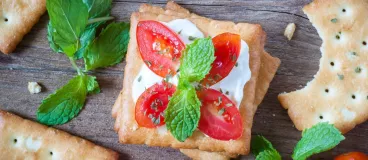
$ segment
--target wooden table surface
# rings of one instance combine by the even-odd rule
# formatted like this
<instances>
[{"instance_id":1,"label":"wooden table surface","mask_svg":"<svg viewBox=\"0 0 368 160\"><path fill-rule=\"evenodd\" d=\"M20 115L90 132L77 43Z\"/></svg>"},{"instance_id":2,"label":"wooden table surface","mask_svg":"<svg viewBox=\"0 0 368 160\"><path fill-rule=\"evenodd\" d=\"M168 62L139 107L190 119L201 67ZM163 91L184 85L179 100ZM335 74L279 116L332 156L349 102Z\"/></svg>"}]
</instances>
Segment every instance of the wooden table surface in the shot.
<instances>
[{"instance_id":1,"label":"wooden table surface","mask_svg":"<svg viewBox=\"0 0 368 160\"><path fill-rule=\"evenodd\" d=\"M268 138L282 155L284 159L289 159L295 145L301 136L301 132L297 131L290 120L286 111L282 108L277 99L279 93L292 91L303 87L309 81L313 79L313 75L317 72L321 54L319 49L322 42L315 29L301 9L305 5L311 0L251 0L247 1L239 0L176 0L179 4L200 15L221 20L229 20L237 22L248 22L261 24L267 33L267 39L266 50L272 55L280 58L282 63L275 77L263 102L259 107L255 116L252 134L256 135L260 134ZM0 54L0 108L17 114L29 119L35 120L36 111L42 99L63 85L76 74L65 55L53 53L50 48L46 38L48 16L44 15L40 21L24 39L18 46L14 53L10 55ZM102 89L102 93L88 97L86 105L79 115L67 124L55 127L92 141L98 144L115 150L121 153L121 159L188 159L177 150L169 148L149 147L142 145L127 145L119 144L117 135L113 129L114 121L110 114L113 103L122 87L124 62L114 67L98 70L92 73L96 76ZM332 150L312 157L311 159L329 159L338 154L350 151L360 151L368 153L368 122L358 126L346 135L346 140ZM129 21L130 14L138 8L141 3L149 3L157 5L164 5L167 0L118 0L113 2L112 14L119 21ZM296 22L297 28L293 40L288 42L282 33L289 22ZM28 93L27 86L28 81L36 81L41 83L44 88L43 93L32 95ZM255 159L251 156L242 156L241 159Z\"/></svg>"}]
</instances>

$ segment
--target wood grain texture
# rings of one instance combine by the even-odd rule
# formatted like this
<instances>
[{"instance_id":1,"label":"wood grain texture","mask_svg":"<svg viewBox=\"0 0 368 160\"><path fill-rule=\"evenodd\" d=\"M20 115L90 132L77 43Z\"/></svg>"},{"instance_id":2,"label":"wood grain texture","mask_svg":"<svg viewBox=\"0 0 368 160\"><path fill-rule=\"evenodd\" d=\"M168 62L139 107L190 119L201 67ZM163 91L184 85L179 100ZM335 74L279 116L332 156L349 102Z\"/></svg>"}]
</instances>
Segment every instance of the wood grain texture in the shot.
<instances>
[{"instance_id":1,"label":"wood grain texture","mask_svg":"<svg viewBox=\"0 0 368 160\"><path fill-rule=\"evenodd\" d=\"M282 92L289 92L303 87L307 82L311 80L318 69L319 60L321 56L319 49L322 42L315 29L300 9L311 0L254 0L250 1L236 0L177 0L177 2L195 13L212 18L222 20L229 20L239 22L243 21L261 24L267 33L266 51L281 59L282 63L276 76L271 84L269 91L255 116L253 131L254 136L260 134L269 139L280 152L284 159L289 159L296 142L300 139L302 133L295 129L286 112L277 101L277 95ZM68 60L64 55L53 53L49 47L46 37L46 27L49 17L45 15L19 45L13 54L7 55L0 54L0 108L30 119L35 120L36 110L42 99L66 83L75 73ZM87 104L78 116L67 124L55 127L92 141L98 144L115 150L121 153L121 159L188 159L178 151L168 148L150 147L139 145L127 145L119 144L117 135L113 130L114 121L110 114L112 106L122 86L124 62L114 67L98 70L90 74L96 75L102 89L102 93L88 97ZM339 146L328 152L317 155L310 159L330 159L334 156L341 153L356 150L368 153L368 122L358 126L346 135L346 139ZM120 21L128 21L131 13L137 9L141 3L149 3L163 6L167 0L118 0L113 3L112 14ZM29 94L26 86L28 81L36 81L41 83L44 88L42 93L34 95ZM283 36L284 29L289 22L294 22L298 27L291 42ZM251 156L244 156L239 159L255 159Z\"/></svg>"}]
</instances>

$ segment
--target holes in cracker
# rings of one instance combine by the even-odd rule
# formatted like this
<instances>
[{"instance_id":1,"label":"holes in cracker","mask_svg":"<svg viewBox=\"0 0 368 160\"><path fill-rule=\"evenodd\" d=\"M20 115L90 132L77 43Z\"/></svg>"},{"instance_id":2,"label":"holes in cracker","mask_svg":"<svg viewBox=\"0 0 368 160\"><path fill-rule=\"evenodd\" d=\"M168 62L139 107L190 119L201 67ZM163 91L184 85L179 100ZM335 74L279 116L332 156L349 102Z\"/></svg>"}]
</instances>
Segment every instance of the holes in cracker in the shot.
<instances>
[{"instance_id":1,"label":"holes in cracker","mask_svg":"<svg viewBox=\"0 0 368 160\"><path fill-rule=\"evenodd\" d=\"M53 152L51 151L49 153L51 157L53 154Z\"/></svg>"},{"instance_id":2,"label":"holes in cracker","mask_svg":"<svg viewBox=\"0 0 368 160\"><path fill-rule=\"evenodd\" d=\"M360 67L356 67L355 70L356 73L361 73L362 72L362 68Z\"/></svg>"},{"instance_id":3,"label":"holes in cracker","mask_svg":"<svg viewBox=\"0 0 368 160\"><path fill-rule=\"evenodd\" d=\"M356 96L354 94L350 97L355 100L356 98Z\"/></svg>"},{"instance_id":4,"label":"holes in cracker","mask_svg":"<svg viewBox=\"0 0 368 160\"><path fill-rule=\"evenodd\" d=\"M363 40L362 45L367 46L367 42L365 40L364 42Z\"/></svg>"},{"instance_id":5,"label":"holes in cracker","mask_svg":"<svg viewBox=\"0 0 368 160\"><path fill-rule=\"evenodd\" d=\"M14 145L15 144L19 141L15 138L13 140Z\"/></svg>"},{"instance_id":6,"label":"holes in cracker","mask_svg":"<svg viewBox=\"0 0 368 160\"><path fill-rule=\"evenodd\" d=\"M7 22L10 20L8 18L4 18L4 21Z\"/></svg>"},{"instance_id":7,"label":"holes in cracker","mask_svg":"<svg viewBox=\"0 0 368 160\"><path fill-rule=\"evenodd\" d=\"M329 93L329 89L327 87L325 90L326 93Z\"/></svg>"},{"instance_id":8,"label":"holes in cracker","mask_svg":"<svg viewBox=\"0 0 368 160\"><path fill-rule=\"evenodd\" d=\"M340 35L336 35L335 38L338 40L340 40L341 36L340 38Z\"/></svg>"},{"instance_id":9,"label":"holes in cracker","mask_svg":"<svg viewBox=\"0 0 368 160\"><path fill-rule=\"evenodd\" d=\"M335 63L334 62L330 62L330 64L333 68L335 65Z\"/></svg>"},{"instance_id":10,"label":"holes in cracker","mask_svg":"<svg viewBox=\"0 0 368 160\"><path fill-rule=\"evenodd\" d=\"M345 7L344 9L343 7L342 12L345 13L346 11Z\"/></svg>"},{"instance_id":11,"label":"holes in cracker","mask_svg":"<svg viewBox=\"0 0 368 160\"><path fill-rule=\"evenodd\" d=\"M321 115L319 117L320 120L323 120L324 117Z\"/></svg>"}]
</instances>

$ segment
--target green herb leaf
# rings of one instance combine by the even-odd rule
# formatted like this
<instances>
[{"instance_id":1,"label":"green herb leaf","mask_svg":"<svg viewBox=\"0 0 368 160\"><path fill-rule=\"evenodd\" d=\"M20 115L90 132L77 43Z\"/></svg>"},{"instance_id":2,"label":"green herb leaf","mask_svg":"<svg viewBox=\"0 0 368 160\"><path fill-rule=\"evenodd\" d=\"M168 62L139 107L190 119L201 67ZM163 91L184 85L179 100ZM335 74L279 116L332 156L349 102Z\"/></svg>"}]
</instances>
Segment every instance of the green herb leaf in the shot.
<instances>
[{"instance_id":1,"label":"green herb leaf","mask_svg":"<svg viewBox=\"0 0 368 160\"><path fill-rule=\"evenodd\" d=\"M111 23L107 28L102 31L98 38L95 39L88 47L84 54L85 66L86 70L92 70L97 68L110 66L118 63L122 60L126 53L129 40L129 31L130 25L127 23L120 22L122 23Z\"/></svg>"},{"instance_id":2,"label":"green herb leaf","mask_svg":"<svg viewBox=\"0 0 368 160\"><path fill-rule=\"evenodd\" d=\"M334 127L334 125L326 123L320 123L310 128L303 131L302 139L298 142L294 150L292 157L295 160L304 160L311 156L311 155L323 152L333 148L337 145L343 140L345 139L345 138L338 129Z\"/></svg>"},{"instance_id":3,"label":"green herb leaf","mask_svg":"<svg viewBox=\"0 0 368 160\"><path fill-rule=\"evenodd\" d=\"M256 156L256 160L281 160L281 157L277 150L273 148L272 144L264 137L262 136L253 136L251 142L251 149L252 153Z\"/></svg>"},{"instance_id":4,"label":"green herb leaf","mask_svg":"<svg viewBox=\"0 0 368 160\"><path fill-rule=\"evenodd\" d=\"M89 25L83 33L80 38L81 46L81 48L75 53L74 57L75 59L79 59L83 58L83 55L86 50L88 45L95 39L96 33L96 27L94 27L91 25Z\"/></svg>"},{"instance_id":5,"label":"green herb leaf","mask_svg":"<svg viewBox=\"0 0 368 160\"><path fill-rule=\"evenodd\" d=\"M87 79L87 90L88 94L96 94L100 93L100 90L99 85L97 81L95 76L88 76Z\"/></svg>"},{"instance_id":6,"label":"green herb leaf","mask_svg":"<svg viewBox=\"0 0 368 160\"><path fill-rule=\"evenodd\" d=\"M37 119L42 123L48 125L56 125L63 124L67 122L76 116L82 108L83 108L87 93L86 81L87 77L83 75L78 75L72 79L64 86L53 94L48 96L47 98L43 100L37 111Z\"/></svg>"},{"instance_id":7,"label":"green herb leaf","mask_svg":"<svg viewBox=\"0 0 368 160\"><path fill-rule=\"evenodd\" d=\"M88 6L89 18L89 19L93 18L109 16L111 8L112 0L83 0L84 3Z\"/></svg>"},{"instance_id":8,"label":"green herb leaf","mask_svg":"<svg viewBox=\"0 0 368 160\"><path fill-rule=\"evenodd\" d=\"M79 38L84 30L86 26L88 18L88 7L84 4L82 0L47 0L47 8L50 19L52 26L58 34L53 34L53 38L55 43L71 58L79 48L80 46Z\"/></svg>"},{"instance_id":9,"label":"green herb leaf","mask_svg":"<svg viewBox=\"0 0 368 160\"><path fill-rule=\"evenodd\" d=\"M186 79L190 82L198 82L204 78L209 72L211 68L211 65L215 59L214 54L214 47L211 38L202 38L200 39L196 39L192 44L188 45L183 53L181 60L180 71L180 77L184 79Z\"/></svg>"},{"instance_id":10,"label":"green herb leaf","mask_svg":"<svg viewBox=\"0 0 368 160\"><path fill-rule=\"evenodd\" d=\"M53 51L59 53L63 52L61 48L56 44L55 44L53 36L55 34L57 34L56 30L52 27L51 20L48 24L47 29L48 29L47 36L48 42L49 40L50 47Z\"/></svg>"},{"instance_id":11,"label":"green herb leaf","mask_svg":"<svg viewBox=\"0 0 368 160\"><path fill-rule=\"evenodd\" d=\"M177 90L171 99L165 112L165 120L167 127L170 131L173 136L178 140L182 142L187 138L192 135L195 129L197 128L200 116L200 109L201 103L198 98L195 90L193 86L188 86L188 88L181 90Z\"/></svg>"}]
</instances>

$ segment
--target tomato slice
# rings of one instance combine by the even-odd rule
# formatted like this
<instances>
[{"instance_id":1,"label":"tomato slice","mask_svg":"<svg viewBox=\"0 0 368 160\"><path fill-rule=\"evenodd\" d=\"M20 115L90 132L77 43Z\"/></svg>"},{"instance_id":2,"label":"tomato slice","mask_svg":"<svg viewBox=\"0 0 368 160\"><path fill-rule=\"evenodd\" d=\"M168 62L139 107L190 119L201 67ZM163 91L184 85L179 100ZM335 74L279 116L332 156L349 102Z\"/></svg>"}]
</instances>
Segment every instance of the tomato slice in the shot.
<instances>
[{"instance_id":1,"label":"tomato slice","mask_svg":"<svg viewBox=\"0 0 368 160\"><path fill-rule=\"evenodd\" d=\"M348 153L342 154L334 158L336 159L333 160L368 160L368 156L363 153L359 152L350 152Z\"/></svg>"},{"instance_id":2,"label":"tomato slice","mask_svg":"<svg viewBox=\"0 0 368 160\"><path fill-rule=\"evenodd\" d=\"M241 39L240 35L236 34L228 33L224 33L219 35L218 35L212 39L214 45L215 51L215 60L212 65L212 67L208 75L202 81L202 85L209 86L213 85L220 81L228 75L236 64L238 58L240 54L241 44Z\"/></svg>"},{"instance_id":3,"label":"tomato slice","mask_svg":"<svg viewBox=\"0 0 368 160\"><path fill-rule=\"evenodd\" d=\"M135 118L138 125L144 127L148 128L152 128L160 126L164 124L165 124L164 119L164 110L166 109L169 102L169 97L171 97L177 88L173 85L167 82L163 81L163 82L155 84L142 93L138 99L135 108Z\"/></svg>"},{"instance_id":4,"label":"tomato slice","mask_svg":"<svg viewBox=\"0 0 368 160\"><path fill-rule=\"evenodd\" d=\"M202 103L201 110L201 115L198 128L200 131L212 138L220 140L234 140L239 138L242 136L243 126L241 116L239 111L233 102L220 92L216 90L212 89L206 89L198 92L197 94Z\"/></svg>"},{"instance_id":5,"label":"tomato slice","mask_svg":"<svg viewBox=\"0 0 368 160\"><path fill-rule=\"evenodd\" d=\"M141 57L145 63L153 72L162 77L166 77L168 75L175 75L177 70L179 66L181 54L182 50L185 49L185 45L180 38L177 33L176 33L163 24L156 21L149 20L145 21L140 21L137 27L136 36Z\"/></svg>"}]
</instances>

